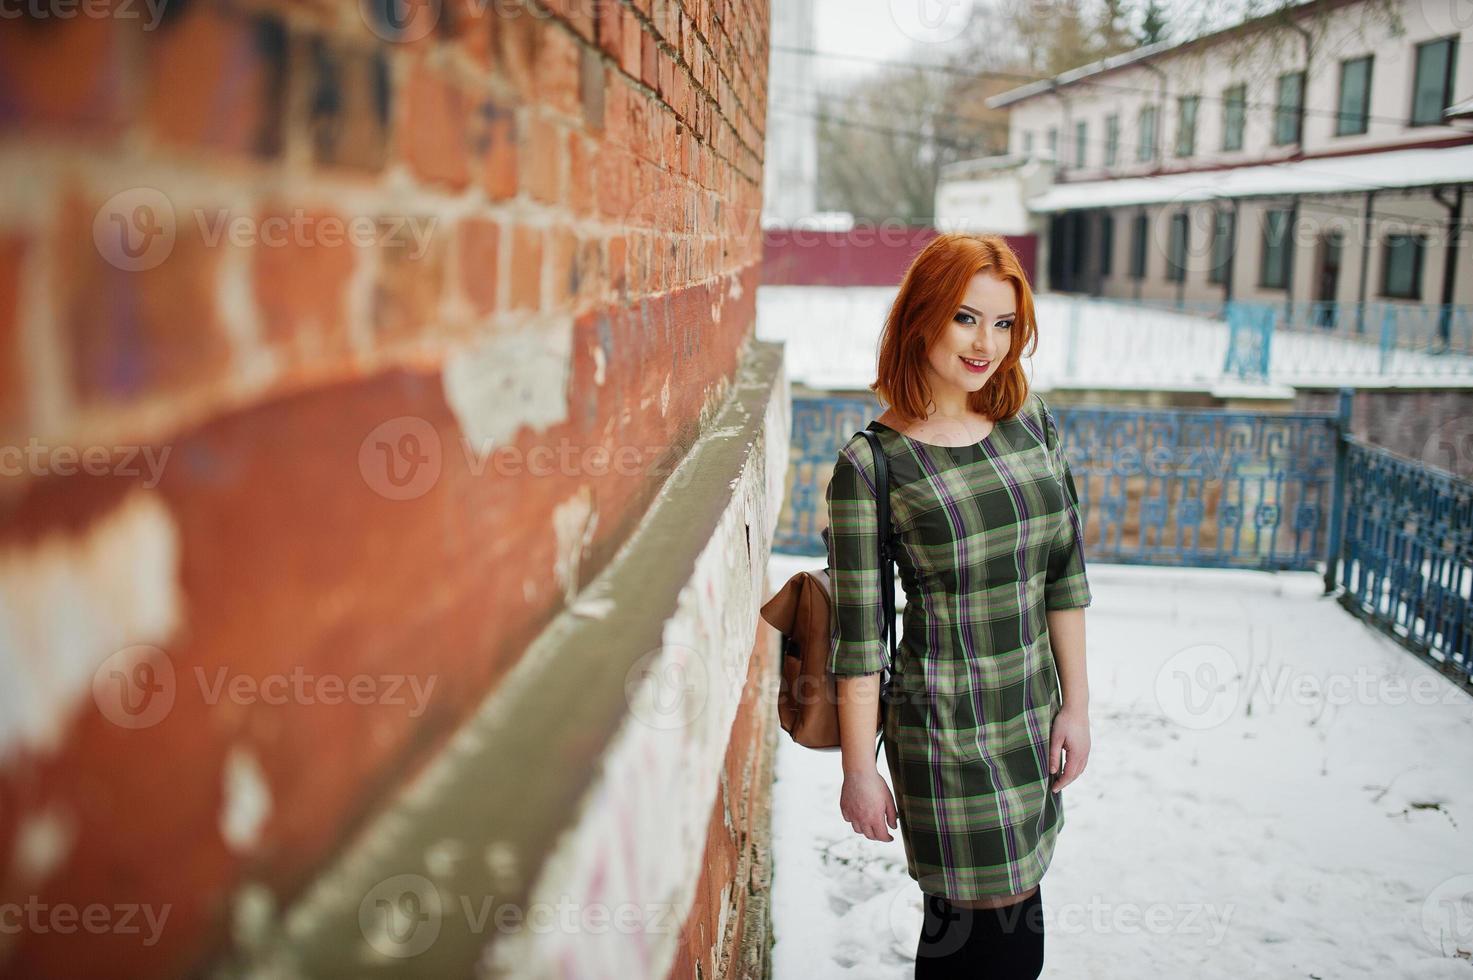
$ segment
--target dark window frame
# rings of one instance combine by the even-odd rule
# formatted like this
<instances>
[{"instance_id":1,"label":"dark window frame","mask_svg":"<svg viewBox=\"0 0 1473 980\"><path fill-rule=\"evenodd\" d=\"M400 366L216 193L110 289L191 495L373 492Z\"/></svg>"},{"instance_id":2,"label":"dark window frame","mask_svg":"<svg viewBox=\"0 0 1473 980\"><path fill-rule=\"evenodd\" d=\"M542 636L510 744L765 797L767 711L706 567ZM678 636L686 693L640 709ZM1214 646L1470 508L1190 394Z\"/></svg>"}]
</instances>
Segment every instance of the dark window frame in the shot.
<instances>
[{"instance_id":1,"label":"dark window frame","mask_svg":"<svg viewBox=\"0 0 1473 980\"><path fill-rule=\"evenodd\" d=\"M1196 151L1198 114L1200 106L1200 98L1197 94L1178 96L1177 128L1175 152L1178 157L1192 157ZM1190 118L1190 125L1187 125L1187 105L1191 105Z\"/></svg>"},{"instance_id":2,"label":"dark window frame","mask_svg":"<svg viewBox=\"0 0 1473 980\"><path fill-rule=\"evenodd\" d=\"M1238 83L1223 89L1222 96L1224 109L1223 116L1223 126L1222 151L1227 152L1243 150L1246 124L1246 111L1247 103L1245 83Z\"/></svg>"},{"instance_id":3,"label":"dark window frame","mask_svg":"<svg viewBox=\"0 0 1473 980\"><path fill-rule=\"evenodd\" d=\"M1426 235L1419 233L1395 233L1385 235L1382 243L1381 296L1390 299L1403 299L1420 301L1422 297L1422 280L1425 269ZM1392 291L1390 277L1393 252L1399 242L1412 245L1412 268L1410 272L1410 280L1405 291Z\"/></svg>"},{"instance_id":4,"label":"dark window frame","mask_svg":"<svg viewBox=\"0 0 1473 980\"><path fill-rule=\"evenodd\" d=\"M1105 124L1106 133L1105 140L1105 167L1115 167L1118 162L1119 138L1119 114L1115 113L1106 117Z\"/></svg>"},{"instance_id":5,"label":"dark window frame","mask_svg":"<svg viewBox=\"0 0 1473 980\"><path fill-rule=\"evenodd\" d=\"M1101 217L1101 235L1100 272L1101 278L1112 276L1114 236L1115 237L1114 217L1112 213L1106 212Z\"/></svg>"},{"instance_id":6,"label":"dark window frame","mask_svg":"<svg viewBox=\"0 0 1473 980\"><path fill-rule=\"evenodd\" d=\"M1165 265L1165 277L1168 282L1185 282L1190 251L1190 214L1183 210L1171 214L1168 242L1168 252Z\"/></svg>"},{"instance_id":7,"label":"dark window frame","mask_svg":"<svg viewBox=\"0 0 1473 980\"><path fill-rule=\"evenodd\" d=\"M1262 289L1287 289L1290 265L1294 261L1291 213L1290 208L1275 208L1263 211L1260 244L1258 287ZM1282 224L1280 229L1279 260L1276 266L1270 263L1270 235L1275 216L1282 216Z\"/></svg>"},{"instance_id":8,"label":"dark window frame","mask_svg":"<svg viewBox=\"0 0 1473 980\"><path fill-rule=\"evenodd\" d=\"M1158 121L1157 111L1158 107L1153 104L1142 106L1138 114L1137 162L1146 162L1155 159L1157 150L1156 140ZM1150 126L1144 125L1148 114L1150 118Z\"/></svg>"},{"instance_id":9,"label":"dark window frame","mask_svg":"<svg viewBox=\"0 0 1473 980\"><path fill-rule=\"evenodd\" d=\"M1130 278L1137 280L1145 280L1148 270L1148 254L1149 218L1148 214L1137 214L1132 218L1131 235Z\"/></svg>"},{"instance_id":10,"label":"dark window frame","mask_svg":"<svg viewBox=\"0 0 1473 980\"><path fill-rule=\"evenodd\" d=\"M1235 214L1231 209L1220 208L1215 211L1212 229L1213 237L1210 254L1210 263L1208 273L1208 283L1216 285L1223 285L1227 283L1232 261Z\"/></svg>"},{"instance_id":11,"label":"dark window frame","mask_svg":"<svg viewBox=\"0 0 1473 980\"><path fill-rule=\"evenodd\" d=\"M1075 167L1080 168L1087 167L1087 121L1078 121L1075 125Z\"/></svg>"},{"instance_id":12,"label":"dark window frame","mask_svg":"<svg viewBox=\"0 0 1473 980\"><path fill-rule=\"evenodd\" d=\"M1278 78L1274 109L1274 121L1272 138L1274 146L1290 146L1302 143L1305 100L1306 72L1302 70L1283 73ZM1296 105L1286 108L1285 101L1286 83L1296 79L1298 88ZM1292 138L1285 131L1292 127Z\"/></svg>"},{"instance_id":13,"label":"dark window frame","mask_svg":"<svg viewBox=\"0 0 1473 980\"><path fill-rule=\"evenodd\" d=\"M1366 55L1343 60L1340 63L1339 83L1334 136L1363 135L1368 132L1369 111L1371 98L1373 71L1373 55ZM1365 77L1361 105L1355 113L1346 113L1346 78L1350 67L1365 64Z\"/></svg>"},{"instance_id":14,"label":"dark window frame","mask_svg":"<svg viewBox=\"0 0 1473 980\"><path fill-rule=\"evenodd\" d=\"M1411 102L1409 112L1409 126L1444 125L1443 112L1451 104L1456 76L1456 63L1458 52L1459 35L1451 35L1422 42L1416 45L1411 83ZM1425 51L1437 45L1448 45L1448 50L1443 71L1441 104L1435 118L1418 120L1417 112L1419 81L1422 71L1422 61Z\"/></svg>"}]
</instances>

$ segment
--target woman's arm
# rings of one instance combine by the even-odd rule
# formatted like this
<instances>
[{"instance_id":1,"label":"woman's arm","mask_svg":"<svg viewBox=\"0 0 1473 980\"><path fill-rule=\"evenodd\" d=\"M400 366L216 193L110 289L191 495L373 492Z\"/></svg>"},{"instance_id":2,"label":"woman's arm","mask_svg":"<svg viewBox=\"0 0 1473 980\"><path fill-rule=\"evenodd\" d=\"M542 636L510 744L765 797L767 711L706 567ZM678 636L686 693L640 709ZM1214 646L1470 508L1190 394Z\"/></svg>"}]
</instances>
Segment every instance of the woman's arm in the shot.
<instances>
[{"instance_id":1,"label":"woman's arm","mask_svg":"<svg viewBox=\"0 0 1473 980\"><path fill-rule=\"evenodd\" d=\"M1053 720L1050 744L1050 772L1055 775L1051 788L1056 793L1079 776L1087 764L1091 743L1088 714L1089 696L1086 662L1085 608L1093 602L1085 564L1082 520L1078 512L1078 496L1069 462L1064 455L1052 413L1046 413L1047 447L1063 483L1066 519L1061 522L1050 551L1044 589L1047 626L1061 690L1062 706Z\"/></svg>"},{"instance_id":2,"label":"woman's arm","mask_svg":"<svg viewBox=\"0 0 1473 980\"><path fill-rule=\"evenodd\" d=\"M898 826L896 807L890 788L878 771L875 753L876 716L878 711L881 673L836 676L844 780L840 800L841 813L855 831L873 840L893 841L888 829Z\"/></svg>"},{"instance_id":3,"label":"woman's arm","mask_svg":"<svg viewBox=\"0 0 1473 980\"><path fill-rule=\"evenodd\" d=\"M855 831L875 840L893 840L885 826L896 827L896 806L889 787L879 773L875 753L881 671L888 659L888 639L881 598L878 517L872 467L867 445L860 465L852 455L854 441L840 453L825 494L829 519L828 540L833 619L827 670L835 679L844 780L840 801L841 813Z\"/></svg>"}]
</instances>

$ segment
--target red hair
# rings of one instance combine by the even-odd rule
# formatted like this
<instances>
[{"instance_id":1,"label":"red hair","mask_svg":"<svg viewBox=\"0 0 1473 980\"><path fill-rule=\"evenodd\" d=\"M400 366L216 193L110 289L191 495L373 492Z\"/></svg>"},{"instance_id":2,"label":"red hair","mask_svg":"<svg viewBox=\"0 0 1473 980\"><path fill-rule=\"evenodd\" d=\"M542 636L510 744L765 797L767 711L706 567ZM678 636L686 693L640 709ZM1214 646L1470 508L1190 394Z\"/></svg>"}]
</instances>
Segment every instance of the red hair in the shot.
<instances>
[{"instance_id":1,"label":"red hair","mask_svg":"<svg viewBox=\"0 0 1473 980\"><path fill-rule=\"evenodd\" d=\"M959 310L972 277L983 271L1010 282L1015 293L1016 313L1008 352L984 386L967 397L968 408L996 421L1013 416L1023 405L1030 389L1020 359L1036 349L1037 329L1031 291L1024 272L1014 252L1001 236L954 233L938 235L917 255L906 272L889 313L880 341L876 380L868 387L909 422L925 419L932 394L925 372L928 351ZM1023 350L1031 341L1033 349Z\"/></svg>"}]
</instances>

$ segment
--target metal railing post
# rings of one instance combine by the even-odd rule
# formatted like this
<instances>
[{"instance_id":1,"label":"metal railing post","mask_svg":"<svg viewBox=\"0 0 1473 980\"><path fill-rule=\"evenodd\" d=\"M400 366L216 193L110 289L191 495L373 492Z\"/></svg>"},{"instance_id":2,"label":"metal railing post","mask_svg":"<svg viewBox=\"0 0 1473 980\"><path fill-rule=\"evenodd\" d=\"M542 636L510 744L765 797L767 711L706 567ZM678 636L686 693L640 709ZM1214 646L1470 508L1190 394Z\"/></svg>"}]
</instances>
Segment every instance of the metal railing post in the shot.
<instances>
[{"instance_id":1,"label":"metal railing post","mask_svg":"<svg viewBox=\"0 0 1473 980\"><path fill-rule=\"evenodd\" d=\"M1336 590L1344 525L1345 489L1348 469L1347 462L1354 390L1349 387L1341 387L1339 391L1337 418L1335 422L1335 460L1325 576L1325 594L1332 593Z\"/></svg>"}]
</instances>

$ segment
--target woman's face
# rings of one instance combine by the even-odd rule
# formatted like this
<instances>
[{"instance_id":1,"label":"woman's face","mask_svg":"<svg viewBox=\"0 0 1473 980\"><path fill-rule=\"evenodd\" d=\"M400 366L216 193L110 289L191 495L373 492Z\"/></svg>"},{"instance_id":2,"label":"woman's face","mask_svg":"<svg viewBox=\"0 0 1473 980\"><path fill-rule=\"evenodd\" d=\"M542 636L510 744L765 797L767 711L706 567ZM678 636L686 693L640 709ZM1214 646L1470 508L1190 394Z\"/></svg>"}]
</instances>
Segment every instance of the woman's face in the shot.
<instances>
[{"instance_id":1,"label":"woman's face","mask_svg":"<svg viewBox=\"0 0 1473 980\"><path fill-rule=\"evenodd\" d=\"M1010 349L1012 331L1016 318L1015 294L1010 282L984 270L973 277L960 305L947 326L933 344L928 354L928 363L934 376L931 382L954 386L968 392L980 390L993 375Z\"/></svg>"}]
</instances>

